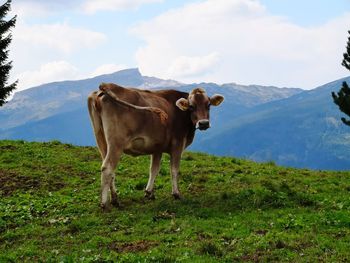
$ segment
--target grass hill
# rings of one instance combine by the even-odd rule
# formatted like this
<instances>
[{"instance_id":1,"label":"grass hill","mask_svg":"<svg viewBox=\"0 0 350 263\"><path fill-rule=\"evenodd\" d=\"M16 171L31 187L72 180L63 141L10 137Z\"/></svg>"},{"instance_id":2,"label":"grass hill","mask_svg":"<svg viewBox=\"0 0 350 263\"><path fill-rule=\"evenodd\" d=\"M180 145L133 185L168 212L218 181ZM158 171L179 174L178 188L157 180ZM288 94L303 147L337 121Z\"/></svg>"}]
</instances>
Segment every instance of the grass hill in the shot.
<instances>
[{"instance_id":1,"label":"grass hill","mask_svg":"<svg viewBox=\"0 0 350 263\"><path fill-rule=\"evenodd\" d=\"M182 158L180 186L184 198L179 201L172 199L169 172L169 158L163 160L161 171L156 181L156 200L143 200L143 190L147 182L149 161L147 157L123 157L117 171L116 183L122 207L104 214L99 208L100 168L100 157L95 147L77 147L55 141L44 143L17 141L0 141L0 262L104 262L108 261L127 262L230 262L234 261L251 262L346 262L350 260L350 172L315 171L278 167L273 162L260 164L236 158L217 157L198 153L186 152Z\"/></svg>"}]
</instances>

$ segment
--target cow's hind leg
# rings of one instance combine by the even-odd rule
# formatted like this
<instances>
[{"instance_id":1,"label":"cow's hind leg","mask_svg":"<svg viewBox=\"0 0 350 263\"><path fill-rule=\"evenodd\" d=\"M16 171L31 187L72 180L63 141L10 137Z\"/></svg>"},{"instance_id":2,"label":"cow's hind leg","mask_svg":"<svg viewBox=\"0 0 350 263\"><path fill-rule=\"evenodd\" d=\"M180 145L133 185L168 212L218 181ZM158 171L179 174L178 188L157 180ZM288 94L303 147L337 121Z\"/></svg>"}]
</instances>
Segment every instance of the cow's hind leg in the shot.
<instances>
[{"instance_id":1,"label":"cow's hind leg","mask_svg":"<svg viewBox=\"0 0 350 263\"><path fill-rule=\"evenodd\" d=\"M107 154L103 162L101 170L101 206L103 209L107 208L108 204L108 194L109 190L111 190L112 204L116 205L118 203L116 191L114 183L115 178L115 174L114 171L120 159L120 157L122 152L121 152L120 148L110 147L109 146L107 153Z\"/></svg>"},{"instance_id":2,"label":"cow's hind leg","mask_svg":"<svg viewBox=\"0 0 350 263\"><path fill-rule=\"evenodd\" d=\"M102 158L102 160L104 160L106 156L107 152L107 145L106 141L100 113L97 109L96 106L97 100L98 102L97 93L95 92L88 97L88 106L90 117L94 132L96 141Z\"/></svg>"},{"instance_id":3,"label":"cow's hind leg","mask_svg":"<svg viewBox=\"0 0 350 263\"><path fill-rule=\"evenodd\" d=\"M160 163L162 155L162 153L156 153L151 156L151 162L150 167L149 178L145 191L145 197L149 199L153 199L155 198L154 193L154 185L155 179L160 169Z\"/></svg>"}]
</instances>

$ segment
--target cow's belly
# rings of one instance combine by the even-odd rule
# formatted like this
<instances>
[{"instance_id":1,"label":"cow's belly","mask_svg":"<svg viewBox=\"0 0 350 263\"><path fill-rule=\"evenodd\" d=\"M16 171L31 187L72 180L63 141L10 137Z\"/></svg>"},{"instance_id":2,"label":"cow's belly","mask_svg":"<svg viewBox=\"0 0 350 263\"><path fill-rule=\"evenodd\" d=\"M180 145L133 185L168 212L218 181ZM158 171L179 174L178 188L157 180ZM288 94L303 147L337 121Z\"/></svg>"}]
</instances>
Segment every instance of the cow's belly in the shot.
<instances>
[{"instance_id":1,"label":"cow's belly","mask_svg":"<svg viewBox=\"0 0 350 263\"><path fill-rule=\"evenodd\" d=\"M124 153L135 156L140 155L151 154L157 152L162 151L163 142L145 137L136 137L138 138L133 138L124 149Z\"/></svg>"}]
</instances>

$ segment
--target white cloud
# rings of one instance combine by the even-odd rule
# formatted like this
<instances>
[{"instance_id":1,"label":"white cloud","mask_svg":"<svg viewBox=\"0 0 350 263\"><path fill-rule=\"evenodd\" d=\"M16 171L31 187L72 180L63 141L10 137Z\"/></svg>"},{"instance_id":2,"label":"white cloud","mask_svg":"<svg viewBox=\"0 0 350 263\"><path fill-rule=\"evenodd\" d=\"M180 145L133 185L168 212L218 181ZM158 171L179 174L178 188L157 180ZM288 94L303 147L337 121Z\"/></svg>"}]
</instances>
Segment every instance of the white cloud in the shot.
<instances>
[{"instance_id":1,"label":"white cloud","mask_svg":"<svg viewBox=\"0 0 350 263\"><path fill-rule=\"evenodd\" d=\"M18 17L19 18L30 17L32 16L37 17L41 16L39 17L45 16L48 12L48 11L45 7L40 4L33 2L14 2L12 6L12 13L17 15Z\"/></svg>"},{"instance_id":2,"label":"white cloud","mask_svg":"<svg viewBox=\"0 0 350 263\"><path fill-rule=\"evenodd\" d=\"M65 22L50 24L27 24L24 18L17 21L17 25L13 30L13 42L11 43L10 60L13 60L13 70L11 76L11 80L13 81L19 78L19 89L23 89L50 81L57 81L70 78L75 79L78 73L78 69L64 61L74 61L74 57L78 57L78 61L74 63L80 65L88 60L88 56L94 56L95 48L107 42L107 38L104 34L87 29L73 26ZM85 72L90 69L83 68Z\"/></svg>"},{"instance_id":3,"label":"white cloud","mask_svg":"<svg viewBox=\"0 0 350 263\"><path fill-rule=\"evenodd\" d=\"M128 67L124 65L110 64L104 64L95 69L93 73L91 75L92 77L101 75L106 74L114 73L115 72L125 69L129 68Z\"/></svg>"},{"instance_id":4,"label":"white cloud","mask_svg":"<svg viewBox=\"0 0 350 263\"><path fill-rule=\"evenodd\" d=\"M102 0L104 1L98 0L89 0L84 2L82 6L83 10L87 13L94 13L98 11L112 11L110 10L117 11L124 10L135 9L139 8L141 5L151 3L155 3L162 2L162 0Z\"/></svg>"},{"instance_id":5,"label":"white cloud","mask_svg":"<svg viewBox=\"0 0 350 263\"><path fill-rule=\"evenodd\" d=\"M82 28L73 27L66 23L45 24L33 25L27 25L23 23L19 23L15 29L13 38L15 42L22 42L22 46L28 46L28 44L47 47L66 53L70 53L74 51L78 50L82 48L91 48L96 46L106 41L106 37L103 33L96 32Z\"/></svg>"},{"instance_id":6,"label":"white cloud","mask_svg":"<svg viewBox=\"0 0 350 263\"><path fill-rule=\"evenodd\" d=\"M49 63L41 65L41 66L38 70L26 71L18 75L17 78L19 80L18 87L17 91L36 86L42 84L56 81L69 80L73 80L79 78L79 72L77 68L69 63L65 61L54 61Z\"/></svg>"},{"instance_id":7,"label":"white cloud","mask_svg":"<svg viewBox=\"0 0 350 263\"><path fill-rule=\"evenodd\" d=\"M219 59L218 53L214 52L208 55L191 57L183 56L177 57L170 66L168 70L168 74L175 77L186 77L197 76L213 70L213 68Z\"/></svg>"},{"instance_id":8,"label":"white cloud","mask_svg":"<svg viewBox=\"0 0 350 263\"><path fill-rule=\"evenodd\" d=\"M181 8L171 10L149 21L139 24L130 31L144 40L146 44L136 51L136 59L141 72L146 75L152 75L164 78L173 78L177 77L184 82L213 81L221 83L233 81L246 84L254 83L259 84L311 88L345 75L340 63L345 48L350 12L319 27L302 27L292 23L283 17L273 16L269 14L264 6L258 0L209 0L185 5Z\"/></svg>"},{"instance_id":9,"label":"white cloud","mask_svg":"<svg viewBox=\"0 0 350 263\"><path fill-rule=\"evenodd\" d=\"M12 2L12 7L13 13L18 15L18 18L23 18L40 17L44 17L55 12L63 10L70 10L77 7L77 6L81 0L72 1L70 0L59 0L61 1L53 0L17 0Z\"/></svg>"},{"instance_id":10,"label":"white cloud","mask_svg":"<svg viewBox=\"0 0 350 263\"><path fill-rule=\"evenodd\" d=\"M82 11L85 13L91 14L95 13L99 11L116 11L133 10L137 9L141 6L147 4L156 3L160 3L164 0L100 0L77 0L73 1L69 0L59 0L61 1L53 0L18 0L13 3L13 11L20 17L43 16L47 16L53 13L60 11L69 10Z\"/></svg>"}]
</instances>

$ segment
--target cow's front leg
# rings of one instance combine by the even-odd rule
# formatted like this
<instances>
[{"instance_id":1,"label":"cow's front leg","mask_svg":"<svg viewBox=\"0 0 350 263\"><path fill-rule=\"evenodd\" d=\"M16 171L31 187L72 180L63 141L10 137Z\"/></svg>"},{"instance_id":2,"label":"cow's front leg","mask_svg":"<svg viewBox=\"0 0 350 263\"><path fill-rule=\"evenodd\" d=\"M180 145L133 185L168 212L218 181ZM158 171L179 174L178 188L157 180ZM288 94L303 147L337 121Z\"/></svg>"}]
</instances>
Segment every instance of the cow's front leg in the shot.
<instances>
[{"instance_id":1,"label":"cow's front leg","mask_svg":"<svg viewBox=\"0 0 350 263\"><path fill-rule=\"evenodd\" d=\"M115 178L114 169L115 171L116 166L118 163L121 155L121 151L113 148L109 148L111 149L108 149L107 154L103 162L101 170L101 207L104 209L108 207L108 193L110 189L111 191L111 195L112 199L111 201L113 205L117 205L118 203L116 191L114 182Z\"/></svg>"},{"instance_id":2,"label":"cow's front leg","mask_svg":"<svg viewBox=\"0 0 350 263\"><path fill-rule=\"evenodd\" d=\"M115 184L115 173L113 173L112 176L112 180L110 185L111 197L111 204L116 207L119 207L120 205L119 201L118 200Z\"/></svg>"},{"instance_id":3,"label":"cow's front leg","mask_svg":"<svg viewBox=\"0 0 350 263\"><path fill-rule=\"evenodd\" d=\"M182 152L180 151L176 151L172 153L170 157L171 172L172 180L172 194L175 199L181 199L181 196L178 187L178 178L179 170L181 155Z\"/></svg>"},{"instance_id":4,"label":"cow's front leg","mask_svg":"<svg viewBox=\"0 0 350 263\"><path fill-rule=\"evenodd\" d=\"M160 163L162 155L162 153L156 153L151 156L151 162L150 167L149 178L145 191L145 197L149 199L153 199L155 198L154 193L154 185L155 179L160 169Z\"/></svg>"}]
</instances>

